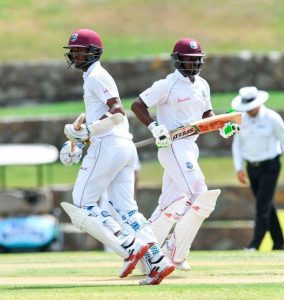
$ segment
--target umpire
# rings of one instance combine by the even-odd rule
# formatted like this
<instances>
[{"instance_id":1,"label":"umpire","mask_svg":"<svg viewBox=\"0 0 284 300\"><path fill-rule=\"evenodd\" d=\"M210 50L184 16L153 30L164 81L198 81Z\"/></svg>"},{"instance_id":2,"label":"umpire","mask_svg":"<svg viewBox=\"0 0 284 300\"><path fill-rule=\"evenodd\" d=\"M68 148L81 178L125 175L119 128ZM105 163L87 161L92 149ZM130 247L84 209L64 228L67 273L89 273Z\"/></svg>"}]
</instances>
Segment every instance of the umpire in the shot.
<instances>
[{"instance_id":1,"label":"umpire","mask_svg":"<svg viewBox=\"0 0 284 300\"><path fill-rule=\"evenodd\" d=\"M244 165L246 165L246 169L249 179L251 188L256 199L256 214L253 238L246 250L258 250L266 232L269 231L273 242L273 250L279 250L283 249L283 235L277 215L276 207L273 199L281 167L280 160L280 156L284 147L284 123L280 115L274 111L265 107L264 103L266 102L269 96L267 92L258 90L256 87L244 87L239 90L239 95L233 99L231 104L232 108L243 113L240 133L234 136L232 149L234 165L238 179L241 183L246 184L247 182L246 174L244 170Z\"/></svg>"}]
</instances>

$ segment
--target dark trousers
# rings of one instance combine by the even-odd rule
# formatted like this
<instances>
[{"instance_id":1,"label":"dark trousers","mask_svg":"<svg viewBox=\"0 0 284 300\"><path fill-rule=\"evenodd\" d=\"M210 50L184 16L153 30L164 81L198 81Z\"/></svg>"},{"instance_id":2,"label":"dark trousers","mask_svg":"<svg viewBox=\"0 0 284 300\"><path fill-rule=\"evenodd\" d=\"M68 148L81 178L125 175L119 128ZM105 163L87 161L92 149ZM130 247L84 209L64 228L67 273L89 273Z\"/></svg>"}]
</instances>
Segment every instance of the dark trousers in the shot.
<instances>
[{"instance_id":1,"label":"dark trousers","mask_svg":"<svg viewBox=\"0 0 284 300\"><path fill-rule=\"evenodd\" d=\"M275 159L269 160L259 163L247 163L247 170L252 190L256 199L256 215L255 219L254 236L248 248L252 247L258 249L265 235L266 231L269 231L273 242L273 249L283 249L283 235L276 212L276 208L273 199L281 167L279 157L278 155Z\"/></svg>"}]
</instances>

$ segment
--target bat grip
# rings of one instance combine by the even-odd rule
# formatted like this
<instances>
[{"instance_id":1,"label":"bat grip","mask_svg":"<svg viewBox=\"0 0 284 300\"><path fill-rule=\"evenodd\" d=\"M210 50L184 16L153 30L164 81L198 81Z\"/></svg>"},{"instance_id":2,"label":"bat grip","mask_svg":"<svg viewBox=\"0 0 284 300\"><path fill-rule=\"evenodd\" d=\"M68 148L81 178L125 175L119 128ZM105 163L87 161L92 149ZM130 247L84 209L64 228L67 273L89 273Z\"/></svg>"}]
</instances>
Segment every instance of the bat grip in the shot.
<instances>
[{"instance_id":1,"label":"bat grip","mask_svg":"<svg viewBox=\"0 0 284 300\"><path fill-rule=\"evenodd\" d=\"M73 122L73 126L75 130L80 130L81 126L84 121L85 117L85 113L81 113L77 119ZM71 144L71 151L74 152L75 150L76 145L77 143L76 141L72 141Z\"/></svg>"},{"instance_id":2,"label":"bat grip","mask_svg":"<svg viewBox=\"0 0 284 300\"><path fill-rule=\"evenodd\" d=\"M154 138L151 138L138 142L135 143L136 148L138 148L146 146L151 144L155 142L155 139Z\"/></svg>"}]
</instances>

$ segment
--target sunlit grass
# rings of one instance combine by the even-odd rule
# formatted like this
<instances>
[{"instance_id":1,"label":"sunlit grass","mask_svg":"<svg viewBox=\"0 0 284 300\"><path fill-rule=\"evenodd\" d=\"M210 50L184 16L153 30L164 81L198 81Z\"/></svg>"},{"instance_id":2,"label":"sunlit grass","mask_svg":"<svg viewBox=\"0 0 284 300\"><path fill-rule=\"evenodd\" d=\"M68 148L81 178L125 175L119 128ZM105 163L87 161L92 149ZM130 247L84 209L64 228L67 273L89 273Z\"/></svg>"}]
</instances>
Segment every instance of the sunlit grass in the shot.
<instances>
[{"instance_id":1,"label":"sunlit grass","mask_svg":"<svg viewBox=\"0 0 284 300\"><path fill-rule=\"evenodd\" d=\"M43 115L47 116L51 115L58 116L74 116L85 110L83 101L78 99L77 101L63 102L58 102L46 104L42 104L22 106L3 107L0 111L0 116L3 117L28 116L26 117ZM230 93L216 93L212 94L212 99L211 99L214 110L218 113L224 113L230 108L230 104L232 100L237 94L232 92ZM281 110L284 109L283 103L284 95L284 91L271 91L269 100L266 103L267 107L277 110ZM122 100L124 106L127 111L131 111L130 110L131 105L135 99L135 97L131 98L123 99Z\"/></svg>"},{"instance_id":2,"label":"sunlit grass","mask_svg":"<svg viewBox=\"0 0 284 300\"><path fill-rule=\"evenodd\" d=\"M243 251L190 251L190 263L192 267L190 272L175 271L158 286L145 287L139 286L138 282L145 277L136 270L124 280L117 277L123 260L113 253L105 253L98 251L89 251L87 252L37 253L27 254L9 254L1 256L1 266L0 291L1 299L47 300L51 299L60 300L64 299L75 300L81 299L122 300L135 299L139 300L180 299L191 299L210 300L214 299L225 300L229 299L248 300L270 299L279 300L284 298L283 277L284 259L282 251L266 253L250 253Z\"/></svg>"},{"instance_id":3,"label":"sunlit grass","mask_svg":"<svg viewBox=\"0 0 284 300\"><path fill-rule=\"evenodd\" d=\"M232 159L230 156L224 157L203 157L201 156L199 160L200 165L205 175L207 184L211 186L234 185L239 185L238 181L237 181L233 167ZM38 167L32 166L11 166L5 168L7 187L35 187L38 183L38 177L37 175ZM66 167L59 162L49 166L43 166L43 182L45 185L58 184L64 184L73 185L75 181L79 168L79 165L74 165L70 167ZM140 186L145 186L149 185L160 186L162 182L163 170L158 161L156 159L151 161L142 161L139 179ZM279 184L284 184L284 170L282 168L279 180Z\"/></svg>"}]
</instances>

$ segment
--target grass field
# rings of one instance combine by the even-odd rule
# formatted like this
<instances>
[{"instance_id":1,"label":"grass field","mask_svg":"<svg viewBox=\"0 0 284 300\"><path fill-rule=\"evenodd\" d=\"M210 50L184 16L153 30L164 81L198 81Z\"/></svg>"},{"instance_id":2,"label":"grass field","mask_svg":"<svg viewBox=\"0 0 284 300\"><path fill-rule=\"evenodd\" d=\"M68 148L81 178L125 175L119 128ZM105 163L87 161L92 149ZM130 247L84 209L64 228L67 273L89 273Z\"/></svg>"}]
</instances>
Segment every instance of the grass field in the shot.
<instances>
[{"instance_id":1,"label":"grass field","mask_svg":"<svg viewBox=\"0 0 284 300\"><path fill-rule=\"evenodd\" d=\"M21 116L25 117L50 115L59 116L76 116L80 112L85 110L83 101L79 101L65 102L59 102L48 104L44 104L24 106L19 106L5 107L1 108L0 113L0 118L7 117L16 117ZM218 113L225 113L230 107L231 100L238 94L233 92L231 93L216 93L212 94L212 103L214 110ZM268 107L272 109L279 110L283 110L284 91L270 91L270 97L266 105ZM130 99L123 99L123 104L126 110L129 111L134 98Z\"/></svg>"},{"instance_id":2,"label":"grass field","mask_svg":"<svg viewBox=\"0 0 284 300\"><path fill-rule=\"evenodd\" d=\"M201 157L199 161L202 169L205 175L207 184L212 186L231 185L239 185L234 172L232 160L230 156L225 157ZM33 166L11 166L6 169L6 179L7 187L35 187L37 183L37 169ZM79 169L79 165L74 165L70 167L66 167L59 162L52 166L52 170L53 178L50 178L50 170L49 166L45 166L43 169L44 180L45 184L73 184L75 180ZM148 161L143 161L141 165L139 184L140 186L144 186L155 185L153 186L161 185L162 180L163 170L157 160L152 160ZM282 168L279 179L279 184L284 184L284 168ZM216 169L223 171L218 173L216 177ZM282 156L282 164L284 163L284 159Z\"/></svg>"},{"instance_id":3,"label":"grass field","mask_svg":"<svg viewBox=\"0 0 284 300\"><path fill-rule=\"evenodd\" d=\"M250 0L249 4L244 0L206 0L202 1L194 0L190 1L184 0L173 1L167 0L100 0L95 1L89 0L50 0L46 1L32 0L0 0L0 38L3 42L0 46L1 56L0 61L17 60L34 60L63 59L64 49L61 48L67 43L70 33L77 28L92 28L100 33L104 42L104 59L130 58L161 53L169 53L172 49L174 42L181 37L189 35L199 39L207 54L220 53L234 53L243 49L261 53L273 50L283 50L284 33L282 29L284 25L284 2L280 0Z\"/></svg>"},{"instance_id":4,"label":"grass field","mask_svg":"<svg viewBox=\"0 0 284 300\"><path fill-rule=\"evenodd\" d=\"M269 299L277 300L284 299L284 251L265 253L256 253L240 251L193 251L190 255L190 263L193 269L189 272L175 271L158 286L138 286L139 280L145 278L135 270L133 274L124 279L119 279L118 275L122 262L115 254L100 252L72 252L50 253L16 254L5 254L0 257L1 262L0 267L1 276L0 281L0 296L1 300L25 299L29 300L62 299L74 300L93 299L107 300L146 299L196 299L200 300L211 299L224 300L222 299L255 300Z\"/></svg>"}]
</instances>

